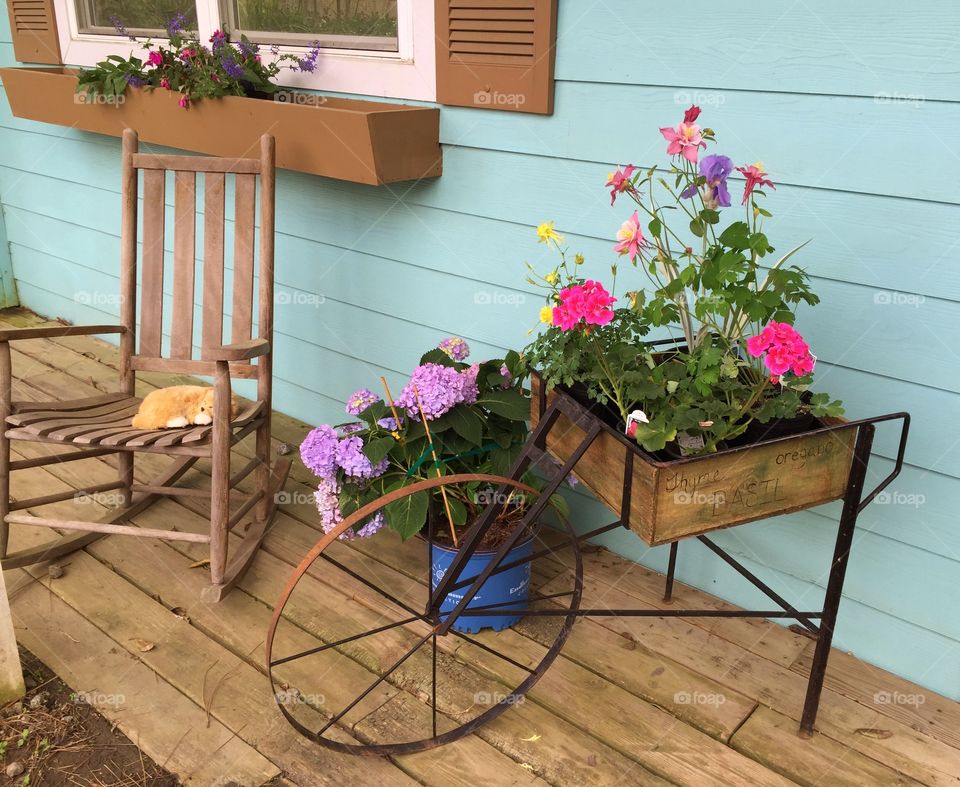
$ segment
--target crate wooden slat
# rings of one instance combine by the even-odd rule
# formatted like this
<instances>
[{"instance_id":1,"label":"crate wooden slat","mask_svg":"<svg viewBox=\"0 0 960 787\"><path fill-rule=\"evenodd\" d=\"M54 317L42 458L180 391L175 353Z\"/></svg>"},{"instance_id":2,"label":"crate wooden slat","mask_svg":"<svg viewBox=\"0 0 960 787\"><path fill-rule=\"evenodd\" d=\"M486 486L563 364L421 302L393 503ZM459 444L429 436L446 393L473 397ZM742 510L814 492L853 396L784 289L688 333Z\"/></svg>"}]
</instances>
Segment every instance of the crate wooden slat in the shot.
<instances>
[{"instance_id":1,"label":"crate wooden slat","mask_svg":"<svg viewBox=\"0 0 960 787\"><path fill-rule=\"evenodd\" d=\"M845 490L851 467L856 428L852 427L816 434L806 434L771 443L762 443L744 451L722 452L674 462L658 462L645 458L642 453L634 453L630 522L630 528L652 546L730 526L807 508L841 498ZM602 432L577 465L575 475L617 515L621 514L626 451L631 443L608 427ZM584 437L585 432L563 415L548 436L547 448L557 459L566 460ZM532 376L532 423L537 424L540 377ZM556 389L547 394L548 405L558 396L568 396Z\"/></svg>"}]
</instances>

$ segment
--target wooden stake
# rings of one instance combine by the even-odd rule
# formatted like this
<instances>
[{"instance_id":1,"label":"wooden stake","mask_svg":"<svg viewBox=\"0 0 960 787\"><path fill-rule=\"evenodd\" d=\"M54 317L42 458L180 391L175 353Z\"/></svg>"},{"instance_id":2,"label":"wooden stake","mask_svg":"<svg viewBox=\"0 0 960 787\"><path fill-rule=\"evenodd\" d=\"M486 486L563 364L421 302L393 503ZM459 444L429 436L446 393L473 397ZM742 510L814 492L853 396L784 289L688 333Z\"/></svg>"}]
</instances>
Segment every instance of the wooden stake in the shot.
<instances>
[{"instance_id":1,"label":"wooden stake","mask_svg":"<svg viewBox=\"0 0 960 787\"><path fill-rule=\"evenodd\" d=\"M414 385L414 392L418 407L425 430L426 436L431 447L431 452L434 462L438 478L442 477L438 458L433 443L432 436L430 432L428 421L425 416L420 398L419 392L416 385ZM441 486L440 489L454 547L458 548L459 546L448 498L447 499L446 487Z\"/></svg>"}]
</instances>

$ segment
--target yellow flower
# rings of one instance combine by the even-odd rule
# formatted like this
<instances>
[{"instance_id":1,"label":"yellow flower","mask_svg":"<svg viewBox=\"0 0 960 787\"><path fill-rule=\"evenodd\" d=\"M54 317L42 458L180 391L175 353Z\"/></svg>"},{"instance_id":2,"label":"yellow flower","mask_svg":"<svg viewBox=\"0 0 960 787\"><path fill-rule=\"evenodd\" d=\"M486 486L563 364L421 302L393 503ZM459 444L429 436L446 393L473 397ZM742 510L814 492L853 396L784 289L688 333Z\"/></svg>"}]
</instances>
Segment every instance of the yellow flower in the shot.
<instances>
[{"instance_id":1,"label":"yellow flower","mask_svg":"<svg viewBox=\"0 0 960 787\"><path fill-rule=\"evenodd\" d=\"M553 308L549 306L545 306L541 308L539 316L540 321L548 325L553 325Z\"/></svg>"},{"instance_id":2,"label":"yellow flower","mask_svg":"<svg viewBox=\"0 0 960 787\"><path fill-rule=\"evenodd\" d=\"M557 271L553 271L549 273L544 277L546 282L552 285L557 283L559 277Z\"/></svg>"},{"instance_id":3,"label":"yellow flower","mask_svg":"<svg viewBox=\"0 0 960 787\"><path fill-rule=\"evenodd\" d=\"M538 225L537 230L538 242L543 243L547 243L551 240L558 244L565 242L563 236L556 232L554 220Z\"/></svg>"},{"instance_id":4,"label":"yellow flower","mask_svg":"<svg viewBox=\"0 0 960 787\"><path fill-rule=\"evenodd\" d=\"M581 265L584 263L585 259L582 253L577 253L574 258L574 261L576 265Z\"/></svg>"}]
</instances>

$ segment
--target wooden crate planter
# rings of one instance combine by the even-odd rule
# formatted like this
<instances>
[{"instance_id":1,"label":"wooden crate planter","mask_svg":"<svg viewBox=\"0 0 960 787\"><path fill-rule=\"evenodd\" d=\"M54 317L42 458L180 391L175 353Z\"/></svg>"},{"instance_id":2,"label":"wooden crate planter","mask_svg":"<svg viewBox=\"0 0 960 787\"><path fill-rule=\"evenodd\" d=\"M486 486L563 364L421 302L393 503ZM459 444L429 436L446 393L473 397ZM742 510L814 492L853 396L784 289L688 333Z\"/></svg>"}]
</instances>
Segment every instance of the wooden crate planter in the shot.
<instances>
[{"instance_id":1,"label":"wooden crate planter","mask_svg":"<svg viewBox=\"0 0 960 787\"><path fill-rule=\"evenodd\" d=\"M163 90L129 89L120 104L86 100L76 94L77 70L61 68L10 68L0 68L0 75L14 116L119 137L127 127L136 131L143 142L223 157L242 158L257 150L261 134L268 133L277 138L277 167L344 180L374 185L440 176L443 165L439 141L439 112L437 108L328 97L284 91L285 102L233 96L201 100L186 110L178 106L179 94Z\"/></svg>"},{"instance_id":2,"label":"wooden crate planter","mask_svg":"<svg viewBox=\"0 0 960 787\"><path fill-rule=\"evenodd\" d=\"M607 506L621 517L627 450L634 454L629 522L631 529L652 546L671 542L681 538L818 505L841 498L847 489L857 430L855 426L806 433L711 454L664 462L652 457L615 429L604 423L604 429L576 465L575 475ZM563 414L557 424L548 432L547 449L553 456L565 462L586 434ZM532 424L539 422L540 377L532 375ZM554 389L547 394L547 406L558 396L571 398L563 389ZM827 426L847 423L843 419L826 419Z\"/></svg>"}]
</instances>

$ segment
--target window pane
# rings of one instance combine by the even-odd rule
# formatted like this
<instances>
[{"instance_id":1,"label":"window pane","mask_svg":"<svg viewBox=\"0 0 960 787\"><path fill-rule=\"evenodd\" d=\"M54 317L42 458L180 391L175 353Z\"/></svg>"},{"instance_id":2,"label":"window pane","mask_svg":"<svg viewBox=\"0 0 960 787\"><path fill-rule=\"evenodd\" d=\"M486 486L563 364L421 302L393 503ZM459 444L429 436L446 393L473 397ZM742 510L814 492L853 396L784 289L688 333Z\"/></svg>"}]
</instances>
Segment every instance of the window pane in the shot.
<instances>
[{"instance_id":1,"label":"window pane","mask_svg":"<svg viewBox=\"0 0 960 787\"><path fill-rule=\"evenodd\" d=\"M181 27L186 30L197 30L196 7L194 3L175 2L160 0L76 0L77 12L80 31L85 33L108 34L118 35L165 36L168 25L182 15Z\"/></svg>"},{"instance_id":2,"label":"window pane","mask_svg":"<svg viewBox=\"0 0 960 787\"><path fill-rule=\"evenodd\" d=\"M235 0L231 4L231 29L237 39L241 32L256 43L307 45L318 39L324 47L397 51L397 0Z\"/></svg>"}]
</instances>

